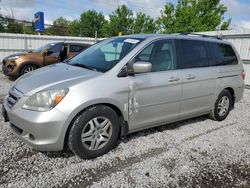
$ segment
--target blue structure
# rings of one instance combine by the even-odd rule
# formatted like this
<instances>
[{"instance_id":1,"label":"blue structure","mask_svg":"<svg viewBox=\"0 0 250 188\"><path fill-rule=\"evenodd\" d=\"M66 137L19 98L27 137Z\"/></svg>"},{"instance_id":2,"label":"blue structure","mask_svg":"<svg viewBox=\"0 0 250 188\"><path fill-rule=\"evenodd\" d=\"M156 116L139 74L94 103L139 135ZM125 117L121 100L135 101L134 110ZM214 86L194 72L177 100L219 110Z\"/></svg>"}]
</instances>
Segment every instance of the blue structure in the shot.
<instances>
[{"instance_id":1,"label":"blue structure","mask_svg":"<svg viewBox=\"0 0 250 188\"><path fill-rule=\"evenodd\" d=\"M34 20L34 30L37 32L43 32L44 30L44 13L42 12L38 12L34 14L35 19Z\"/></svg>"}]
</instances>

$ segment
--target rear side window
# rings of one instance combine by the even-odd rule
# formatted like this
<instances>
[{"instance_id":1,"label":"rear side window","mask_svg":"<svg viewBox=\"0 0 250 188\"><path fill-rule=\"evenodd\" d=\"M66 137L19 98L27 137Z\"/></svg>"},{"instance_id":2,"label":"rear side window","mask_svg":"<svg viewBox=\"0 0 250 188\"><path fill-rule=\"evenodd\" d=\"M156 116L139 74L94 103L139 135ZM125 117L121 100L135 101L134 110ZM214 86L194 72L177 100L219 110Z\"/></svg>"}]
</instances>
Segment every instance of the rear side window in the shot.
<instances>
[{"instance_id":1,"label":"rear side window","mask_svg":"<svg viewBox=\"0 0 250 188\"><path fill-rule=\"evenodd\" d=\"M226 44L218 43L211 43L209 44L212 58L211 65L212 66L229 65L239 64L238 63L237 57L231 46Z\"/></svg>"},{"instance_id":2,"label":"rear side window","mask_svg":"<svg viewBox=\"0 0 250 188\"><path fill-rule=\"evenodd\" d=\"M201 67L205 67L209 66L208 55L207 51L207 46L205 41L189 40L177 40L178 50L178 58L179 56L178 68L182 69L191 68Z\"/></svg>"},{"instance_id":3,"label":"rear side window","mask_svg":"<svg viewBox=\"0 0 250 188\"><path fill-rule=\"evenodd\" d=\"M77 45L70 45L69 48L69 52L78 53L82 51L88 47Z\"/></svg>"}]
</instances>

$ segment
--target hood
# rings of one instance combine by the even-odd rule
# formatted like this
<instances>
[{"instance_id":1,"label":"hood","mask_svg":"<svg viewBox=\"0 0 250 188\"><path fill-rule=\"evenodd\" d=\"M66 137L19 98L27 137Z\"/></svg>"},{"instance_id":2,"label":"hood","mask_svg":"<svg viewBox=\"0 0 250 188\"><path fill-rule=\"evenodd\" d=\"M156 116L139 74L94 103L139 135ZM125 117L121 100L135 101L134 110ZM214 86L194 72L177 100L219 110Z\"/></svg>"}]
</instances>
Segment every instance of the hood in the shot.
<instances>
[{"instance_id":1,"label":"hood","mask_svg":"<svg viewBox=\"0 0 250 188\"><path fill-rule=\"evenodd\" d=\"M30 55L36 53L38 52L34 52L30 51L31 52L21 52L12 54L4 58L6 60L7 60L11 57L18 56L20 56Z\"/></svg>"},{"instance_id":2,"label":"hood","mask_svg":"<svg viewBox=\"0 0 250 188\"><path fill-rule=\"evenodd\" d=\"M80 82L96 76L102 74L102 73L86 69L79 67L69 65L65 63L58 63L58 64L47 66L31 72L26 74L18 79L14 84L14 87L25 95L30 95L37 92L42 90L49 89L52 87L56 88L60 87L67 88L71 86Z\"/></svg>"}]
</instances>

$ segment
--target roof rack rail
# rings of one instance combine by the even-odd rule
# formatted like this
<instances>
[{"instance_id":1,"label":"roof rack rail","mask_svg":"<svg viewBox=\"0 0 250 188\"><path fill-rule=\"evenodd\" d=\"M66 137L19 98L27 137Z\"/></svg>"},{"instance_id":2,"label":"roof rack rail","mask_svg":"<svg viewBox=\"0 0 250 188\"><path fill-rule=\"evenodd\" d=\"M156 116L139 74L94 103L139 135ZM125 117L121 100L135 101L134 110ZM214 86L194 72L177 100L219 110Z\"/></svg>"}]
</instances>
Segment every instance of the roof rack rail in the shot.
<instances>
[{"instance_id":1,"label":"roof rack rail","mask_svg":"<svg viewBox=\"0 0 250 188\"><path fill-rule=\"evenodd\" d=\"M220 35L217 36L207 35L196 33L188 32L185 32L181 33L178 34L182 35L191 35L204 37L211 38L215 38L221 40L222 40L222 35L218 36Z\"/></svg>"}]
</instances>

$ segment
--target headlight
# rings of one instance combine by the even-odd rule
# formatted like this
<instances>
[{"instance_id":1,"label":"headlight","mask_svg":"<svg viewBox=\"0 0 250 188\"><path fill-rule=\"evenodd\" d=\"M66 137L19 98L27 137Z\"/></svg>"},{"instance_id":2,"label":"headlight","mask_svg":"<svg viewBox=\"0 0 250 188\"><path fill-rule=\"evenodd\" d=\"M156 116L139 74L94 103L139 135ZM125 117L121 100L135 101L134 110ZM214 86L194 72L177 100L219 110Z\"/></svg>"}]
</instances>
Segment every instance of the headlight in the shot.
<instances>
[{"instance_id":1,"label":"headlight","mask_svg":"<svg viewBox=\"0 0 250 188\"><path fill-rule=\"evenodd\" d=\"M28 98L23 106L23 108L36 111L48 111L55 107L56 105L60 103L63 98L65 97L69 90L67 89L58 89L54 90L50 90L38 92L34 94Z\"/></svg>"},{"instance_id":2,"label":"headlight","mask_svg":"<svg viewBox=\"0 0 250 188\"><path fill-rule=\"evenodd\" d=\"M8 60L14 60L20 58L20 56L11 56L13 57L9 57Z\"/></svg>"}]
</instances>

